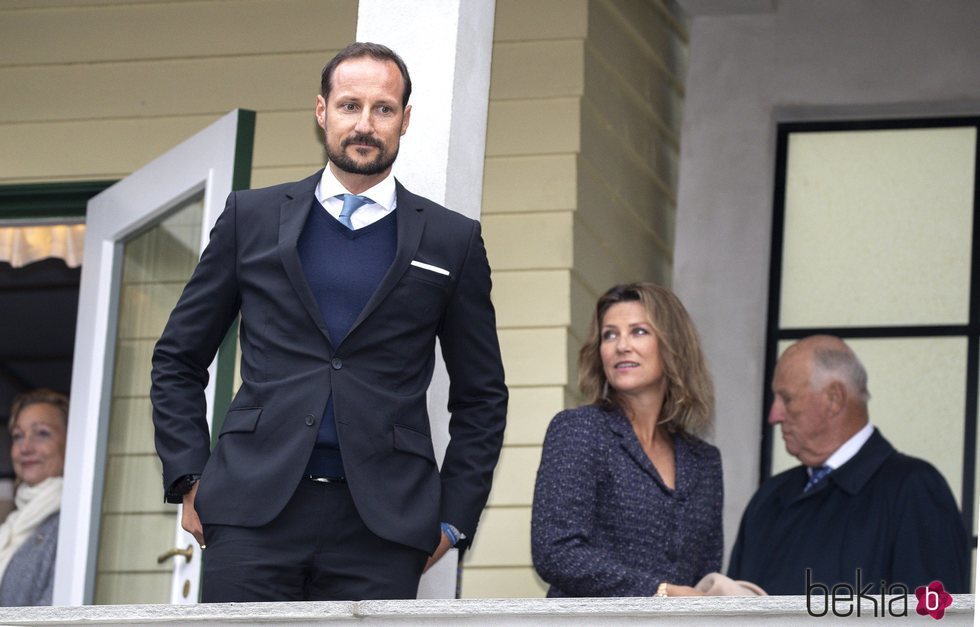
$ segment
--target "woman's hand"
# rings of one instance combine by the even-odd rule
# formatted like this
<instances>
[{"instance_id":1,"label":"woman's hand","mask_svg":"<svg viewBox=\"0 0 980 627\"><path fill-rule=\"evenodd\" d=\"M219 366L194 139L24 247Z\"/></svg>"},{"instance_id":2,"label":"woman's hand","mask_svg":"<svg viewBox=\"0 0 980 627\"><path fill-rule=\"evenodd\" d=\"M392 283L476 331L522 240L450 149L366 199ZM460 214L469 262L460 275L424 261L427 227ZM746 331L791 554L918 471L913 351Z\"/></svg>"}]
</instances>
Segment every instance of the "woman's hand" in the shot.
<instances>
[{"instance_id":1,"label":"woman's hand","mask_svg":"<svg viewBox=\"0 0 980 627\"><path fill-rule=\"evenodd\" d=\"M703 592L693 587L671 584L667 584L667 596L672 597L695 596L704 596Z\"/></svg>"}]
</instances>

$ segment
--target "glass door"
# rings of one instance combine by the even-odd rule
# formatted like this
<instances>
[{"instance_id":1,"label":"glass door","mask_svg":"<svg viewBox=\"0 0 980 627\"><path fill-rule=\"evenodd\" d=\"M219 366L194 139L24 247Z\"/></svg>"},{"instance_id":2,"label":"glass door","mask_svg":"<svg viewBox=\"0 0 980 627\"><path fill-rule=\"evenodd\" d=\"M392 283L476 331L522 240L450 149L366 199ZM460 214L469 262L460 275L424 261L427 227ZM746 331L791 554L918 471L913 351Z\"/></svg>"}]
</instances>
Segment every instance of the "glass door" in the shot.
<instances>
[{"instance_id":1,"label":"glass door","mask_svg":"<svg viewBox=\"0 0 980 627\"><path fill-rule=\"evenodd\" d=\"M54 594L54 604L187 603L197 602L201 557L196 542L179 527L180 507L163 503L160 464L154 449L149 392L151 351L200 255L229 191L248 187L255 114L236 110L92 199L89 203L74 362L65 477ZM209 421L230 399L230 368L218 368L222 355L211 368L208 392Z\"/></svg>"}]
</instances>

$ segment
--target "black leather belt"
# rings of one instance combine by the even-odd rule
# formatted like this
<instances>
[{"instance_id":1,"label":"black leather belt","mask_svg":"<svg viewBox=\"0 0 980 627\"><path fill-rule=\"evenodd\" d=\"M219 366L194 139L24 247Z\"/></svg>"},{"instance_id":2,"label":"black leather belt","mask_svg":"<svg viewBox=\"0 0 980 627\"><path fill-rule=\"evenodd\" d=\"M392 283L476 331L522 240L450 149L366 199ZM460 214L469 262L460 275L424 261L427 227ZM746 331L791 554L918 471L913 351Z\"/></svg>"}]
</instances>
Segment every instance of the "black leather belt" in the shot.
<instances>
[{"instance_id":1,"label":"black leather belt","mask_svg":"<svg viewBox=\"0 0 980 627\"><path fill-rule=\"evenodd\" d=\"M306 478L312 481L322 483L346 483L346 478L344 477L307 475Z\"/></svg>"}]
</instances>

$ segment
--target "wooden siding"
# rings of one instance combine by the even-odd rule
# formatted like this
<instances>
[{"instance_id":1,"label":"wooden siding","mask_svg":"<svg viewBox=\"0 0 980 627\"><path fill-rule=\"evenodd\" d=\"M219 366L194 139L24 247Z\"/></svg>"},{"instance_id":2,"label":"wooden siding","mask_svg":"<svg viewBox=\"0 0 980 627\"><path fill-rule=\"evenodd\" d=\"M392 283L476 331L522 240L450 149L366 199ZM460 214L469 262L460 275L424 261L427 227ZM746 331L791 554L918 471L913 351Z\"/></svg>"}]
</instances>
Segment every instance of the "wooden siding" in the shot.
<instances>
[{"instance_id":1,"label":"wooden siding","mask_svg":"<svg viewBox=\"0 0 980 627\"><path fill-rule=\"evenodd\" d=\"M576 387L577 357L597 295L612 284L628 280L670 282L682 85L686 59L685 35L670 7L656 0L580 0L571 2L502 0L497 3L483 208L484 232L494 273L498 325L512 398L505 443L492 494L472 550L466 555L462 590L464 597L526 597L543 595L548 586L535 575L530 558L530 519L533 488L544 431L556 411L581 403Z\"/></svg>"},{"instance_id":2,"label":"wooden siding","mask_svg":"<svg viewBox=\"0 0 980 627\"><path fill-rule=\"evenodd\" d=\"M355 35L357 0L184 0L168 2L101 0L26 2L0 1L0 92L5 94L0 123L0 184L121 178L236 107L256 110L257 122L253 185L276 183L307 175L323 164L323 154L311 112L323 64Z\"/></svg>"}]
</instances>

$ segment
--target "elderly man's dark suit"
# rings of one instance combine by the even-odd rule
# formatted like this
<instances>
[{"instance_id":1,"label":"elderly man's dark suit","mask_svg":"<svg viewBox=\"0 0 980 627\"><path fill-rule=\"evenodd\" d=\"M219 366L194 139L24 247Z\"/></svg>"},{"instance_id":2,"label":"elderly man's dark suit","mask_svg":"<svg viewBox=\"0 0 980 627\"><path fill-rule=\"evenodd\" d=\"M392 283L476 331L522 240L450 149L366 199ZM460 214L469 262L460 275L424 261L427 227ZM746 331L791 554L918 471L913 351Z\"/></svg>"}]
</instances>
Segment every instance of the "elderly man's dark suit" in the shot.
<instances>
[{"instance_id":1,"label":"elderly man's dark suit","mask_svg":"<svg viewBox=\"0 0 980 627\"><path fill-rule=\"evenodd\" d=\"M880 591L880 582L905 585L911 594L918 587L940 579L948 592L968 592L970 546L958 507L942 475L927 462L898 453L877 429L857 454L808 492L803 491L808 475L802 465L768 479L753 497L745 511L729 565L729 577L755 582L770 594L806 594L806 569L811 569L811 581L823 583L829 588L839 583L855 585L857 569L861 569L862 587L870 583L872 592Z\"/></svg>"},{"instance_id":2,"label":"elderly man's dark suit","mask_svg":"<svg viewBox=\"0 0 980 627\"><path fill-rule=\"evenodd\" d=\"M203 524L258 527L279 515L304 475L328 398L332 398L346 477L357 512L375 535L431 554L440 540L439 522L450 522L471 539L487 497L502 441L507 399L490 294L490 272L478 223L397 186L397 246L394 261L346 337L333 342L305 276L296 246L310 211L323 211L314 195L320 172L303 181L231 194L199 264L178 303L155 349L152 393L157 450L163 462L164 487L186 474L202 474L195 505ZM234 317L241 313L241 385L225 418L214 451L209 450L203 389L207 380L206 370ZM436 465L426 406L426 391L432 375L437 336L450 377L451 440L440 472ZM412 261L448 270L448 276L416 265Z\"/></svg>"}]
</instances>

